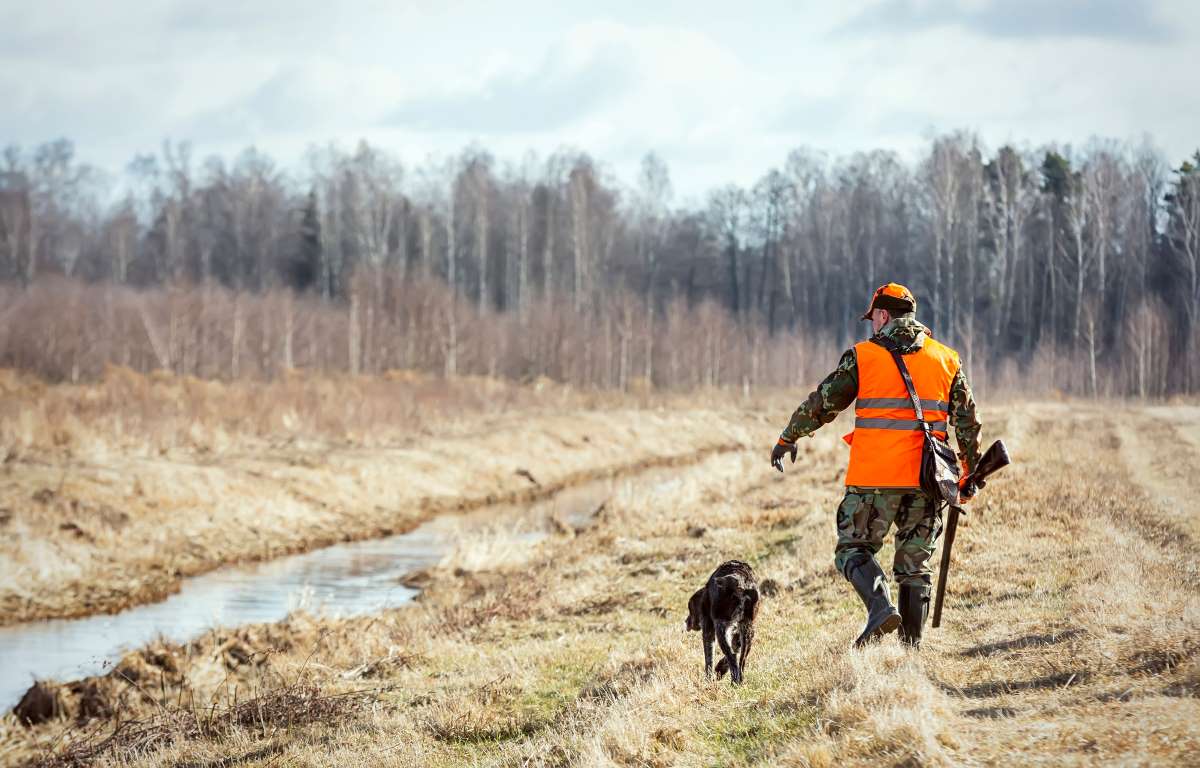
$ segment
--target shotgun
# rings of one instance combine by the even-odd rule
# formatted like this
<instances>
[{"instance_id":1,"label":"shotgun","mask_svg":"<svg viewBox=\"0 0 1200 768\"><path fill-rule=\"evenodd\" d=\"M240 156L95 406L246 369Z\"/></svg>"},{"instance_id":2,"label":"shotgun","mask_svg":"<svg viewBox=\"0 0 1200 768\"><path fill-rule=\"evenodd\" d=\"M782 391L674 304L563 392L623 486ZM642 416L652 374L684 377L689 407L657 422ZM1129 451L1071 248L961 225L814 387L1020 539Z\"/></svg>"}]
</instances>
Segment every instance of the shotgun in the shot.
<instances>
[{"instance_id":1,"label":"shotgun","mask_svg":"<svg viewBox=\"0 0 1200 768\"><path fill-rule=\"evenodd\" d=\"M973 497L977 491L985 486L988 478L997 471L1010 464L1011 460L1002 440L996 440L986 451L980 459L974 471L966 477L960 486L960 498L963 502ZM944 599L952 548L955 536L959 514L965 514L965 510L958 504L950 504L946 527L938 578L937 589L931 625L934 629L939 627Z\"/></svg>"}]
</instances>

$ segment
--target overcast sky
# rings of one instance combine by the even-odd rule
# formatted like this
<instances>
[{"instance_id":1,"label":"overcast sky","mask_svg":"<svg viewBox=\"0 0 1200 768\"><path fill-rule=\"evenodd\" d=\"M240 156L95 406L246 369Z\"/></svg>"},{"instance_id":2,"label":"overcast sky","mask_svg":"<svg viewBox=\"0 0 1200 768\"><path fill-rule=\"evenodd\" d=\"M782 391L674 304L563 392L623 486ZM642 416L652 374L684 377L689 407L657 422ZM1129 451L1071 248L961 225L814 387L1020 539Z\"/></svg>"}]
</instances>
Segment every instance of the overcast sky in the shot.
<instances>
[{"instance_id":1,"label":"overcast sky","mask_svg":"<svg viewBox=\"0 0 1200 768\"><path fill-rule=\"evenodd\" d=\"M1148 132L1173 163L1200 147L1200 3L1193 0L964 0L805 2L545 2L228 0L0 0L0 144L32 145L58 136L73 139L83 160L119 172L135 153L156 150L166 138L191 142L195 155L232 155L252 144L297 169L307 145L334 141L351 148L360 137L387 148L411 165L477 141L504 160L565 145L585 149L625 181L633 181L640 156L653 149L668 161L677 192L689 197L728 180L749 184L798 145L839 153L889 147L912 159L932 131L975 130L992 147L1006 141L1085 143L1092 135L1135 140Z\"/></svg>"}]
</instances>

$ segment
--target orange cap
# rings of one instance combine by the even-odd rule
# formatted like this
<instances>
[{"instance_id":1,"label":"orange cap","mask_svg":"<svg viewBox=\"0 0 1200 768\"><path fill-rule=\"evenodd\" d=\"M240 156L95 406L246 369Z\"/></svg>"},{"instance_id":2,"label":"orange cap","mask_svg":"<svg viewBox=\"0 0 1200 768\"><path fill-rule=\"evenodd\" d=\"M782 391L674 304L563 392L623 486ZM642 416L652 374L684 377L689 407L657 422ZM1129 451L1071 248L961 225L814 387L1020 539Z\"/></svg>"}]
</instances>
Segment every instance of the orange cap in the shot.
<instances>
[{"instance_id":1,"label":"orange cap","mask_svg":"<svg viewBox=\"0 0 1200 768\"><path fill-rule=\"evenodd\" d=\"M906 286L895 283L889 283L879 287L874 293L870 305L861 319L866 320L871 319L871 312L875 309L883 309L891 311L908 312L915 311L916 301L913 295Z\"/></svg>"}]
</instances>

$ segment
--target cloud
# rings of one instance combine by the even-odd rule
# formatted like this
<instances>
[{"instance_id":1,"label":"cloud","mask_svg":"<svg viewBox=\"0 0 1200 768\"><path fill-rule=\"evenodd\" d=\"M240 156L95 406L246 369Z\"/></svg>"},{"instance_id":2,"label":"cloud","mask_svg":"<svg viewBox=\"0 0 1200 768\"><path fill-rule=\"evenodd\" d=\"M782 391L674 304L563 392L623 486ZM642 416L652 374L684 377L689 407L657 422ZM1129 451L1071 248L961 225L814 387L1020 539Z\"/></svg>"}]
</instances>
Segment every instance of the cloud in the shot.
<instances>
[{"instance_id":1,"label":"cloud","mask_svg":"<svg viewBox=\"0 0 1200 768\"><path fill-rule=\"evenodd\" d=\"M648 4L626 0L585 8L539 0L506 5L466 0L353 0L340 4L309 0L264 0L236 5L208 0L0 1L0 143L34 144L63 135L78 142L80 158L118 171L137 152L153 151L166 138L193 143L197 156L234 154L252 143L286 163L300 163L307 145L371 140L410 163L455 153L475 139L503 160L570 146L586 151L625 180L635 179L641 155L653 149L667 159L680 197L732 180L749 184L800 144L837 154L882 147L919 153L930 130L978 129L985 140L1085 141L1089 135L1138 136L1150 129L1173 157L1194 150L1198 111L1193 75L1200 37L1200 4L1189 0L892 0L773 2L744 6L679 0Z\"/></svg>"},{"instance_id":2,"label":"cloud","mask_svg":"<svg viewBox=\"0 0 1200 768\"><path fill-rule=\"evenodd\" d=\"M856 125L856 117L859 113L857 100L841 95L794 96L785 100L764 123L769 130L787 133L826 132L839 132L851 129Z\"/></svg>"},{"instance_id":3,"label":"cloud","mask_svg":"<svg viewBox=\"0 0 1200 768\"><path fill-rule=\"evenodd\" d=\"M635 81L635 72L630 60L629 50L623 45L606 45L593 51L589 57L578 65L564 67L559 51L550 53L534 71L521 75L509 73L494 76L477 88L454 94L425 96L408 101L384 120L386 124L434 132L531 133L557 130L586 117L629 89Z\"/></svg>"},{"instance_id":4,"label":"cloud","mask_svg":"<svg viewBox=\"0 0 1200 768\"><path fill-rule=\"evenodd\" d=\"M347 13L341 5L323 0L255 0L243 3L217 2L210 0L174 0L159 20L165 37L206 50L291 53L306 47L317 47L328 44L344 26ZM385 15L379 15L381 9L374 7L362 7L355 12L375 16L386 26L396 21L403 11L384 11Z\"/></svg>"},{"instance_id":5,"label":"cloud","mask_svg":"<svg viewBox=\"0 0 1200 768\"><path fill-rule=\"evenodd\" d=\"M182 111L164 130L166 135L191 142L203 152L231 153L252 144L270 153L281 147L297 157L303 147L333 141L355 141L370 134L385 109L386 100L411 88L408 78L391 68L347 63L326 57L313 56L304 60L278 66L271 72L256 78L248 78L236 94L227 94L205 105Z\"/></svg>"},{"instance_id":6,"label":"cloud","mask_svg":"<svg viewBox=\"0 0 1200 768\"><path fill-rule=\"evenodd\" d=\"M176 124L174 131L187 138L219 142L245 140L273 133L285 133L297 130L309 131L320 130L331 113L332 95L302 67L288 67L269 77L246 95L237 96L217 106L188 115Z\"/></svg>"},{"instance_id":7,"label":"cloud","mask_svg":"<svg viewBox=\"0 0 1200 768\"><path fill-rule=\"evenodd\" d=\"M1176 37L1172 29L1158 18L1151 3L1135 0L899 0L870 8L837 30L844 35L871 33L895 34L953 25L983 36L1001 38L1085 38L1147 42L1162 42Z\"/></svg>"}]
</instances>

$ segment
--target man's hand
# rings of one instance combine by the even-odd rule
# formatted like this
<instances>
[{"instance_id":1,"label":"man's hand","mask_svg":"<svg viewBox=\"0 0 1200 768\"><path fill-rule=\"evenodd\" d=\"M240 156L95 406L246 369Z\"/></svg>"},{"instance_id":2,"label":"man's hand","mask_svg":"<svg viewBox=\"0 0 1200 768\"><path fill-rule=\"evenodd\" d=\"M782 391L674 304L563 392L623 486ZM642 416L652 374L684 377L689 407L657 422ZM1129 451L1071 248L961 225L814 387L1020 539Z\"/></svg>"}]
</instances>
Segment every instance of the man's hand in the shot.
<instances>
[{"instance_id":1,"label":"man's hand","mask_svg":"<svg viewBox=\"0 0 1200 768\"><path fill-rule=\"evenodd\" d=\"M965 503L973 499L979 490L986 485L986 481L982 479L974 479L970 475L964 477L959 489L959 502Z\"/></svg>"},{"instance_id":2,"label":"man's hand","mask_svg":"<svg viewBox=\"0 0 1200 768\"><path fill-rule=\"evenodd\" d=\"M797 446L793 443L787 443L781 440L776 443L772 450L771 457L771 465L780 472L784 471L783 463L782 461L784 456L790 454L791 461L794 465L797 457Z\"/></svg>"}]
</instances>

